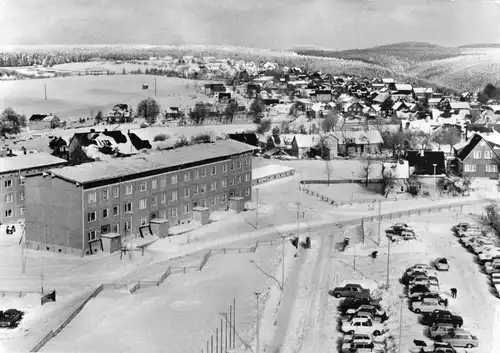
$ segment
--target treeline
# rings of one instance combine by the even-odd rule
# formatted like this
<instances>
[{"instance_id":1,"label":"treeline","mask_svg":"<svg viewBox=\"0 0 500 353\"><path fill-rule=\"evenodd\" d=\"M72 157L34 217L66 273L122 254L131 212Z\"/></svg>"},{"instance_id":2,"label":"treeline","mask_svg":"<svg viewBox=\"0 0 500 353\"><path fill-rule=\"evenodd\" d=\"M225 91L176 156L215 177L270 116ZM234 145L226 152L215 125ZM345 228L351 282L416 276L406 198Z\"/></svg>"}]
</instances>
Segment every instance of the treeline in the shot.
<instances>
[{"instance_id":1,"label":"treeline","mask_svg":"<svg viewBox=\"0 0 500 353\"><path fill-rule=\"evenodd\" d=\"M484 104L485 104L491 99L493 99L500 100L500 87L497 87L491 83L486 85L482 91L478 94L478 101Z\"/></svg>"}]
</instances>

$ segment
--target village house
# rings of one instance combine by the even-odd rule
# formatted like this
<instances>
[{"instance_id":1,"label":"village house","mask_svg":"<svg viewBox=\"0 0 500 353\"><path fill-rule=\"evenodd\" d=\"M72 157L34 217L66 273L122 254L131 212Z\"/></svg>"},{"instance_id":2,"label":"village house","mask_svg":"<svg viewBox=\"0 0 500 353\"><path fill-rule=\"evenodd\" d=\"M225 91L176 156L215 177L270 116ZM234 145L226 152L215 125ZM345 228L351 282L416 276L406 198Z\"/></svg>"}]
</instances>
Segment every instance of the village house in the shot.
<instances>
[{"instance_id":1,"label":"village house","mask_svg":"<svg viewBox=\"0 0 500 353\"><path fill-rule=\"evenodd\" d=\"M320 136L315 134L316 135L308 135L298 134L293 137L292 144L291 155L298 158L306 158L310 156L311 149L320 142Z\"/></svg>"},{"instance_id":2,"label":"village house","mask_svg":"<svg viewBox=\"0 0 500 353\"><path fill-rule=\"evenodd\" d=\"M476 132L464 146L454 151L458 161L457 166L457 172L467 177L487 177L494 178L498 177L498 166L500 162L499 152L500 150L500 133L494 133L490 136L486 136Z\"/></svg>"},{"instance_id":3,"label":"village house","mask_svg":"<svg viewBox=\"0 0 500 353\"><path fill-rule=\"evenodd\" d=\"M390 162L382 164L382 173L384 181L383 186L385 188L383 191L386 197L394 193L396 194L405 193L408 191L409 184L410 168L408 161L403 159L401 159L396 162Z\"/></svg>"},{"instance_id":4,"label":"village house","mask_svg":"<svg viewBox=\"0 0 500 353\"><path fill-rule=\"evenodd\" d=\"M391 90L392 96L394 100L403 99L407 99L409 100L413 98L413 89L412 85L408 84L393 84L395 85L391 85Z\"/></svg>"},{"instance_id":5,"label":"village house","mask_svg":"<svg viewBox=\"0 0 500 353\"><path fill-rule=\"evenodd\" d=\"M351 102L353 103L348 103L343 106L343 112L347 114L354 115L362 115L364 110L364 107L361 103L357 102Z\"/></svg>"},{"instance_id":6,"label":"village house","mask_svg":"<svg viewBox=\"0 0 500 353\"><path fill-rule=\"evenodd\" d=\"M361 131L363 130L357 131L345 130L347 131L336 131L328 134L323 138L325 151L322 152L327 157L332 158L357 153L361 154L366 153L379 153L381 145L383 144L383 139L378 130Z\"/></svg>"},{"instance_id":7,"label":"village house","mask_svg":"<svg viewBox=\"0 0 500 353\"><path fill-rule=\"evenodd\" d=\"M28 124L30 129L33 130L43 130L52 129L56 128L60 126L60 120L58 117L54 116L51 114L33 114L29 119Z\"/></svg>"},{"instance_id":8,"label":"village house","mask_svg":"<svg viewBox=\"0 0 500 353\"><path fill-rule=\"evenodd\" d=\"M331 102L333 98L331 90L323 89L319 89L315 91L316 97L316 101L319 102Z\"/></svg>"}]
</instances>

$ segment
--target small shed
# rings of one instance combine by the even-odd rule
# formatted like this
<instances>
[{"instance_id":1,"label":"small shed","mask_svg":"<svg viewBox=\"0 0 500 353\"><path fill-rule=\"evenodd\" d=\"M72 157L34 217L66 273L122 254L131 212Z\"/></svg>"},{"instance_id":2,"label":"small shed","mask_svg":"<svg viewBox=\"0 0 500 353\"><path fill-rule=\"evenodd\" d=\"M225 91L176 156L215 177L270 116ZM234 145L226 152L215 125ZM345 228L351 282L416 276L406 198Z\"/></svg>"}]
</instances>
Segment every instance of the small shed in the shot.
<instances>
[{"instance_id":1,"label":"small shed","mask_svg":"<svg viewBox=\"0 0 500 353\"><path fill-rule=\"evenodd\" d=\"M150 225L151 233L156 236L160 238L165 238L169 236L169 222L167 219L159 218L155 218L150 221Z\"/></svg>"},{"instance_id":2,"label":"small shed","mask_svg":"<svg viewBox=\"0 0 500 353\"><path fill-rule=\"evenodd\" d=\"M117 233L107 233L105 234L101 234L102 248L103 251L106 252L113 253L117 251L120 251L121 247L121 234Z\"/></svg>"},{"instance_id":3,"label":"small shed","mask_svg":"<svg viewBox=\"0 0 500 353\"><path fill-rule=\"evenodd\" d=\"M230 209L231 209L237 212L238 213L242 212L244 209L244 199L243 197L239 197L233 196L234 197L230 197L229 202Z\"/></svg>"},{"instance_id":4,"label":"small shed","mask_svg":"<svg viewBox=\"0 0 500 353\"><path fill-rule=\"evenodd\" d=\"M205 225L209 223L210 211L210 209L206 207L197 206L193 208L193 220L200 223L201 225Z\"/></svg>"}]
</instances>

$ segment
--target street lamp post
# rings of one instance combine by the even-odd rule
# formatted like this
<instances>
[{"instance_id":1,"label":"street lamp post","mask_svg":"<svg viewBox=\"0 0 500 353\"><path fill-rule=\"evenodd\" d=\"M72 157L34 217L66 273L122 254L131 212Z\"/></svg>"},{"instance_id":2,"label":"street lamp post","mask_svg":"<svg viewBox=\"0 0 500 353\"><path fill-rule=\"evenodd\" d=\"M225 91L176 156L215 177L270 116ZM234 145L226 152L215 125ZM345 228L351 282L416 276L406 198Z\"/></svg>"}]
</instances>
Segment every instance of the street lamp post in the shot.
<instances>
[{"instance_id":1,"label":"street lamp post","mask_svg":"<svg viewBox=\"0 0 500 353\"><path fill-rule=\"evenodd\" d=\"M380 246L381 236L381 202L379 199L378 204L379 202L378 209L378 246Z\"/></svg>"},{"instance_id":2,"label":"street lamp post","mask_svg":"<svg viewBox=\"0 0 500 353\"><path fill-rule=\"evenodd\" d=\"M433 164L434 170L434 191L433 196L434 194L434 199L436 199L436 170L437 164Z\"/></svg>"},{"instance_id":3,"label":"street lamp post","mask_svg":"<svg viewBox=\"0 0 500 353\"><path fill-rule=\"evenodd\" d=\"M403 302L406 297L404 295L400 295L399 297L401 301L400 306L400 318L399 337L399 344L398 353L401 353L402 341L402 331L403 313Z\"/></svg>"},{"instance_id":4,"label":"street lamp post","mask_svg":"<svg viewBox=\"0 0 500 353\"><path fill-rule=\"evenodd\" d=\"M390 264L390 247L391 241L392 240L388 239L388 244L387 261L387 265L386 282L386 290L390 289L389 288L389 282Z\"/></svg>"},{"instance_id":5,"label":"street lamp post","mask_svg":"<svg viewBox=\"0 0 500 353\"><path fill-rule=\"evenodd\" d=\"M256 327L256 348L255 353L260 353L260 336L259 338L260 332L260 318L259 299L261 293L256 291L254 293L256 296L257 318Z\"/></svg>"}]
</instances>

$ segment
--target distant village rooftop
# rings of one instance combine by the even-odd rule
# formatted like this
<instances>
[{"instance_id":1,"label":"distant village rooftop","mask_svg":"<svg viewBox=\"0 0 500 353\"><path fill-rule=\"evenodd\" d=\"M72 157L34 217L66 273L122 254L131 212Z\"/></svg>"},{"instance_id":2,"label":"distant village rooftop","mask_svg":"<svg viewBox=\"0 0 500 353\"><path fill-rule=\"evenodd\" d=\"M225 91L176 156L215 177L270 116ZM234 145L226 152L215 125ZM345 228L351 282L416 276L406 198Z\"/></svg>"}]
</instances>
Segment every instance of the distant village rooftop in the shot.
<instances>
[{"instance_id":1,"label":"distant village rooftop","mask_svg":"<svg viewBox=\"0 0 500 353\"><path fill-rule=\"evenodd\" d=\"M0 174L4 173L8 173L15 172L49 166L54 166L62 164L67 162L66 160L59 158L53 156L47 153L39 152L41 153L31 153L24 155L15 156L11 157L0 157Z\"/></svg>"},{"instance_id":2,"label":"distant village rooftop","mask_svg":"<svg viewBox=\"0 0 500 353\"><path fill-rule=\"evenodd\" d=\"M124 177L151 171L174 167L180 167L187 164L203 161L210 163L210 160L254 151L256 148L247 144L232 140L225 140L212 143L194 145L161 152L156 152L148 154L142 154L126 158L120 158L104 161L90 163L50 170L51 173L64 179L77 183L83 184L115 178Z\"/></svg>"}]
</instances>

